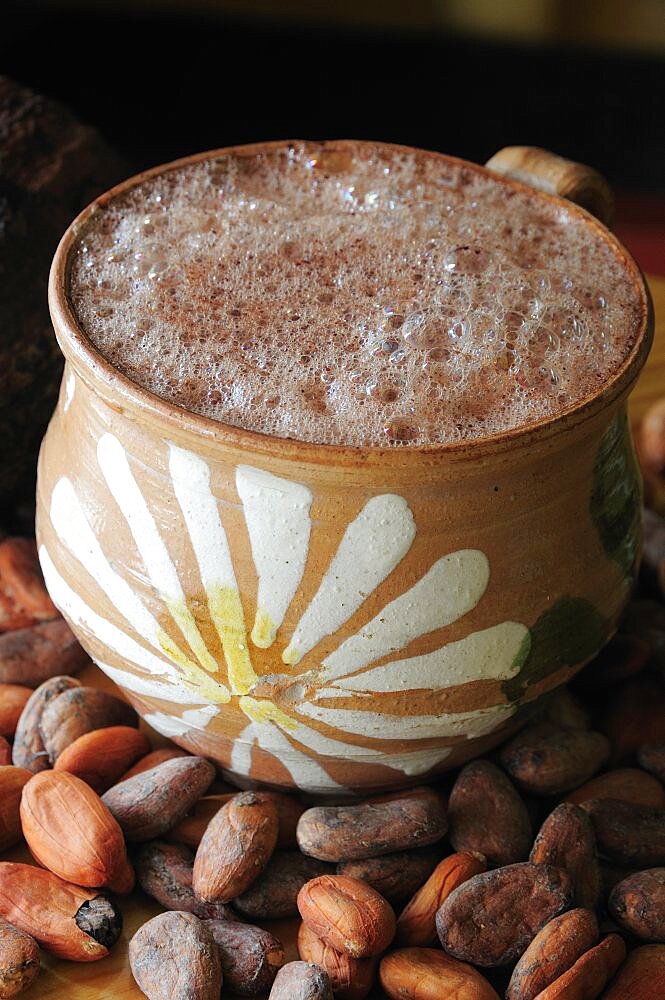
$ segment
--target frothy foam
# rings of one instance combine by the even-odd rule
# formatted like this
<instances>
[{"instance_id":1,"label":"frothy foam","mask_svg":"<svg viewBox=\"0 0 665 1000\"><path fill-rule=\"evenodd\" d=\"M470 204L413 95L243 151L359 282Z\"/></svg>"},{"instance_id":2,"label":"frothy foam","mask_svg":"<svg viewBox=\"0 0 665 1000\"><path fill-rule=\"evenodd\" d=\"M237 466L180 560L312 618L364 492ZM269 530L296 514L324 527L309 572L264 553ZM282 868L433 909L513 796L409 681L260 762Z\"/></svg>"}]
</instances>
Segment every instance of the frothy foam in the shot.
<instances>
[{"instance_id":1,"label":"frothy foam","mask_svg":"<svg viewBox=\"0 0 665 1000\"><path fill-rule=\"evenodd\" d=\"M609 243L565 206L523 193L462 163L435 155L371 143L283 144L247 150L165 172L119 196L92 216L75 249L69 293L79 320L97 349L135 382L187 410L254 431L314 442L371 446L424 444L482 437L541 420L581 400L616 370L630 348L640 309L638 291Z\"/></svg>"}]
</instances>

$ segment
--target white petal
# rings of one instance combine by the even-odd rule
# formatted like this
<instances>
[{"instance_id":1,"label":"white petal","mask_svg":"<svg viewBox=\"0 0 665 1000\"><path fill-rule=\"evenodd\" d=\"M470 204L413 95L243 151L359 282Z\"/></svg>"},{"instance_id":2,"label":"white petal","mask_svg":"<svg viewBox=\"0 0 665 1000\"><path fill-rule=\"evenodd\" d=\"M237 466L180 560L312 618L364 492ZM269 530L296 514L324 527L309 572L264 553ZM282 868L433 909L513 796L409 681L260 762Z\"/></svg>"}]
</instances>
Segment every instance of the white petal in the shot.
<instances>
[{"instance_id":1,"label":"white petal","mask_svg":"<svg viewBox=\"0 0 665 1000\"><path fill-rule=\"evenodd\" d=\"M219 667L205 645L187 603L174 565L132 472L123 446L113 434L106 433L98 440L97 455L99 464L110 491L127 522L154 588L162 597L167 608L199 661L212 673L216 673Z\"/></svg>"},{"instance_id":2,"label":"white petal","mask_svg":"<svg viewBox=\"0 0 665 1000\"><path fill-rule=\"evenodd\" d=\"M246 777L250 776L252 761L252 748L256 741L256 731L258 727L255 723L249 723L233 742L231 758L229 765L230 770Z\"/></svg>"},{"instance_id":3,"label":"white petal","mask_svg":"<svg viewBox=\"0 0 665 1000\"><path fill-rule=\"evenodd\" d=\"M261 748L273 754L291 775L297 787L311 792L324 791L347 791L344 787L334 780L319 763L295 748L277 726L270 721L256 726L257 739Z\"/></svg>"},{"instance_id":4,"label":"white petal","mask_svg":"<svg viewBox=\"0 0 665 1000\"><path fill-rule=\"evenodd\" d=\"M296 708L298 712L341 731L381 740L448 738L460 737L473 738L491 733L505 722L516 711L516 706L503 704L467 712L422 716L398 716L365 711L326 708L318 704L303 703Z\"/></svg>"},{"instance_id":5,"label":"white petal","mask_svg":"<svg viewBox=\"0 0 665 1000\"><path fill-rule=\"evenodd\" d=\"M243 506L258 582L257 609L252 635L253 644L266 649L273 643L278 629L302 579L308 552L311 523L309 512L312 499L312 492L303 485L275 476L260 469L242 465L236 470L236 487Z\"/></svg>"},{"instance_id":6,"label":"white petal","mask_svg":"<svg viewBox=\"0 0 665 1000\"><path fill-rule=\"evenodd\" d=\"M217 712L217 706L209 705L202 708L189 710L184 713L182 719L157 712L145 715L144 721L162 735L170 737L180 736L192 731L205 731L209 721Z\"/></svg>"},{"instance_id":7,"label":"white petal","mask_svg":"<svg viewBox=\"0 0 665 1000\"><path fill-rule=\"evenodd\" d=\"M46 585L55 604L76 626L107 647L119 657L137 666L145 672L181 685L185 691L189 687L183 681L188 680L190 689L200 688L201 697L220 702L228 701L230 696L226 686L217 682L199 668L191 668L189 662L183 661L177 669L172 664L150 652L111 622L101 616L86 604L57 571L45 547L41 545L39 552L40 562Z\"/></svg>"},{"instance_id":8,"label":"white petal","mask_svg":"<svg viewBox=\"0 0 665 1000\"><path fill-rule=\"evenodd\" d=\"M348 697L348 691L361 692L396 692L415 689L441 690L477 680L505 680L515 676L522 666L518 657L529 634L528 628L518 623L505 622L491 628L473 633L462 639L448 644L429 654L393 661L352 677L337 680L333 694L329 688L319 692L317 697Z\"/></svg>"},{"instance_id":9,"label":"white petal","mask_svg":"<svg viewBox=\"0 0 665 1000\"><path fill-rule=\"evenodd\" d=\"M98 659L94 659L97 666L112 680L120 687L136 694L155 698L179 705L186 704L201 705L201 696L197 693L187 689L180 684L164 682L145 675L141 675L114 667Z\"/></svg>"},{"instance_id":10,"label":"white petal","mask_svg":"<svg viewBox=\"0 0 665 1000\"><path fill-rule=\"evenodd\" d=\"M227 666L230 687L234 694L246 694L257 680L250 660L243 611L227 537L220 519L217 501L210 490L210 471L206 462L194 453L169 444L169 468L175 493L188 530L207 597L211 617L221 641Z\"/></svg>"},{"instance_id":11,"label":"white petal","mask_svg":"<svg viewBox=\"0 0 665 1000\"><path fill-rule=\"evenodd\" d=\"M484 593L489 580L489 563L483 552L471 549L453 552L437 560L423 577L409 590L384 607L382 611L356 634L348 639L324 660L321 678L325 681L351 673L388 654L402 648L414 639L456 621L476 605Z\"/></svg>"},{"instance_id":12,"label":"white petal","mask_svg":"<svg viewBox=\"0 0 665 1000\"><path fill-rule=\"evenodd\" d=\"M412 512L403 498L392 493L373 497L348 527L314 597L304 613L282 658L286 664L295 665L321 638L334 632L349 619L380 583L387 578L411 547L416 530Z\"/></svg>"},{"instance_id":13,"label":"white petal","mask_svg":"<svg viewBox=\"0 0 665 1000\"><path fill-rule=\"evenodd\" d=\"M158 651L164 651L159 638L162 631L158 622L129 585L111 566L100 544L91 527L72 484L68 478L63 477L56 483L51 497L50 516L53 527L60 540L78 560L136 632L145 639ZM176 646L181 659L185 654Z\"/></svg>"}]
</instances>

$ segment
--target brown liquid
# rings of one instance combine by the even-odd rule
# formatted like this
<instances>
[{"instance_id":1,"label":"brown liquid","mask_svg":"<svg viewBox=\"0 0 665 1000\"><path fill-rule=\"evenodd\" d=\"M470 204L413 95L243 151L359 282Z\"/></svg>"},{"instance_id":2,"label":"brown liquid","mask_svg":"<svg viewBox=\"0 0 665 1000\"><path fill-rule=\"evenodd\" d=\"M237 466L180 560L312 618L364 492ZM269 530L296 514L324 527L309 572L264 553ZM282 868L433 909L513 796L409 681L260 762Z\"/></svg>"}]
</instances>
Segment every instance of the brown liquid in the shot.
<instances>
[{"instance_id":1,"label":"brown liquid","mask_svg":"<svg viewBox=\"0 0 665 1000\"><path fill-rule=\"evenodd\" d=\"M641 305L638 292L611 244L563 204L516 190L485 173L435 154L365 143L287 143L239 152L163 173L121 195L91 218L74 254L70 294L80 322L97 348L135 382L187 410L256 431L308 441L369 446L421 444L482 437L550 417L590 394L617 369L631 347Z\"/></svg>"}]
</instances>

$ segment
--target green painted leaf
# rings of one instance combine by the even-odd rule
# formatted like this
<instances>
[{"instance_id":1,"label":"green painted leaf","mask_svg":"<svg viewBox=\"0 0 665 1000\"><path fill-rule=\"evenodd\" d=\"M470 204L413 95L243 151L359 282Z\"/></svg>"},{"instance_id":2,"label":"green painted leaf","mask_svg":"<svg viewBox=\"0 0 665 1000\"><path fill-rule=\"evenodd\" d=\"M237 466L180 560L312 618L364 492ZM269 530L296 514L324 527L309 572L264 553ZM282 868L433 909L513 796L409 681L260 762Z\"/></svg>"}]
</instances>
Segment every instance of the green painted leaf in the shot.
<instances>
[{"instance_id":1,"label":"green painted leaf","mask_svg":"<svg viewBox=\"0 0 665 1000\"><path fill-rule=\"evenodd\" d=\"M636 572L640 535L641 505L642 499L641 482L630 435L626 412L622 411L613 422L603 438L594 463L592 492L590 499L590 516L599 534L602 546L609 559L617 563L626 577L633 578Z\"/></svg>"},{"instance_id":2,"label":"green painted leaf","mask_svg":"<svg viewBox=\"0 0 665 1000\"><path fill-rule=\"evenodd\" d=\"M511 701L516 701L529 686L562 668L579 664L593 656L608 638L608 624L590 601L582 598L564 597L540 616L530 631L530 644L522 646L515 659L523 658L521 672L502 684L503 691Z\"/></svg>"}]
</instances>

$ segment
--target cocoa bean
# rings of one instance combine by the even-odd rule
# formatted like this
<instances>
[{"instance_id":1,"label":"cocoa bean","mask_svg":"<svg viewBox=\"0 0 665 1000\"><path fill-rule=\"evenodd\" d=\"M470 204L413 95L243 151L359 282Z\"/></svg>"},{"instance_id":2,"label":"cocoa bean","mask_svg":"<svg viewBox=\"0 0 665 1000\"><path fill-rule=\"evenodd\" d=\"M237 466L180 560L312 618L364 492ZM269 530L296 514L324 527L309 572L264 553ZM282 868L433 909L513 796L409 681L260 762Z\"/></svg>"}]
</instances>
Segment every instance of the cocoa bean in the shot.
<instances>
[{"instance_id":1,"label":"cocoa bean","mask_svg":"<svg viewBox=\"0 0 665 1000\"><path fill-rule=\"evenodd\" d=\"M498 995L488 982L478 971L440 951L430 948L402 948L384 957L380 964L379 975L381 984L389 1000L442 1000L447 997L456 1000L499 1000Z\"/></svg>"},{"instance_id":2,"label":"cocoa bean","mask_svg":"<svg viewBox=\"0 0 665 1000\"><path fill-rule=\"evenodd\" d=\"M608 740L600 733L592 731L566 730L548 726L529 727L505 744L501 752L501 763L521 789L537 795L558 795L572 790L591 778L609 758L610 748Z\"/></svg>"},{"instance_id":3,"label":"cocoa bean","mask_svg":"<svg viewBox=\"0 0 665 1000\"><path fill-rule=\"evenodd\" d=\"M616 686L609 694L599 722L599 728L609 739L612 746L612 763L617 764L633 756L643 743L665 743L665 688L659 680L652 676L644 675Z\"/></svg>"},{"instance_id":4,"label":"cocoa bean","mask_svg":"<svg viewBox=\"0 0 665 1000\"><path fill-rule=\"evenodd\" d=\"M39 974L40 968L39 948L36 941L29 935L0 918L0 999L13 998L28 988Z\"/></svg>"},{"instance_id":5,"label":"cocoa bean","mask_svg":"<svg viewBox=\"0 0 665 1000\"><path fill-rule=\"evenodd\" d=\"M638 748L637 758L640 766L658 779L660 783L665 783L665 743L661 744L644 744Z\"/></svg>"},{"instance_id":6,"label":"cocoa bean","mask_svg":"<svg viewBox=\"0 0 665 1000\"><path fill-rule=\"evenodd\" d=\"M0 684L0 736L7 738L13 738L21 715L32 693L31 689L22 685L10 684Z\"/></svg>"},{"instance_id":7,"label":"cocoa bean","mask_svg":"<svg viewBox=\"0 0 665 1000\"><path fill-rule=\"evenodd\" d=\"M201 757L188 756L168 760L147 772L143 772L112 787L102 796L102 800L116 819L128 841L141 842L159 837L182 818L213 781L215 774L214 766Z\"/></svg>"},{"instance_id":8,"label":"cocoa bean","mask_svg":"<svg viewBox=\"0 0 665 1000\"><path fill-rule=\"evenodd\" d=\"M621 864L648 867L665 865L665 810L659 810L610 799L593 799L580 805L590 816L594 829L599 852L606 857Z\"/></svg>"},{"instance_id":9,"label":"cocoa bean","mask_svg":"<svg viewBox=\"0 0 665 1000\"><path fill-rule=\"evenodd\" d=\"M302 919L316 935L326 941L339 952L346 952L356 958L365 958L375 956L385 950L393 939L396 927L395 914L387 901L363 882L349 877L336 875L324 875L311 880L300 890L297 903Z\"/></svg>"},{"instance_id":10,"label":"cocoa bean","mask_svg":"<svg viewBox=\"0 0 665 1000\"><path fill-rule=\"evenodd\" d=\"M610 913L620 926L642 941L650 942L665 943L665 868L652 868L630 875L615 886L609 898L608 907Z\"/></svg>"},{"instance_id":11,"label":"cocoa bean","mask_svg":"<svg viewBox=\"0 0 665 1000\"><path fill-rule=\"evenodd\" d=\"M321 875L334 872L333 866L324 862L304 856L298 851L275 851L260 876L241 894L234 899L233 907L246 918L258 920L285 918L298 915L297 897L300 890L308 881Z\"/></svg>"},{"instance_id":12,"label":"cocoa bean","mask_svg":"<svg viewBox=\"0 0 665 1000\"><path fill-rule=\"evenodd\" d=\"M597 906L600 895L601 881L596 849L594 829L588 815L579 807L570 803L561 803L546 819L535 840L530 856L531 864L545 864L566 870L573 885L575 905L591 910Z\"/></svg>"},{"instance_id":13,"label":"cocoa bean","mask_svg":"<svg viewBox=\"0 0 665 1000\"><path fill-rule=\"evenodd\" d=\"M634 599L629 603L620 623L620 630L622 634L630 634L648 643L651 649L652 657L652 663L660 669L665 668L665 606L662 602L648 599Z\"/></svg>"},{"instance_id":14,"label":"cocoa bean","mask_svg":"<svg viewBox=\"0 0 665 1000\"><path fill-rule=\"evenodd\" d=\"M27 703L19 719L14 739L12 757L14 764L25 768L33 773L37 773L50 767L50 760L42 738L40 726L42 716L48 705L67 690L82 687L76 678L68 676L55 676L41 684L33 693Z\"/></svg>"},{"instance_id":15,"label":"cocoa bean","mask_svg":"<svg viewBox=\"0 0 665 1000\"><path fill-rule=\"evenodd\" d=\"M652 652L650 644L635 635L618 633L581 672L575 680L575 686L588 696L597 696L599 691L603 691L642 672L650 660Z\"/></svg>"},{"instance_id":16,"label":"cocoa bean","mask_svg":"<svg viewBox=\"0 0 665 1000\"><path fill-rule=\"evenodd\" d=\"M263 871L274 850L278 833L278 819L275 802L261 793L245 792L234 796L211 820L198 847L194 863L193 878L194 891L201 899L228 902L243 893Z\"/></svg>"},{"instance_id":17,"label":"cocoa bean","mask_svg":"<svg viewBox=\"0 0 665 1000\"><path fill-rule=\"evenodd\" d=\"M507 965L519 957L546 923L572 906L574 888L566 871L549 866L520 863L477 875L465 882L449 896L438 911L436 919L437 932L444 950L456 958L483 967Z\"/></svg>"},{"instance_id":18,"label":"cocoa bean","mask_svg":"<svg viewBox=\"0 0 665 1000\"><path fill-rule=\"evenodd\" d=\"M584 909L575 909L564 913L548 922L536 936L519 960L513 971L506 994L506 1000L533 1000L546 988L573 966L576 961L598 942L598 925L594 913Z\"/></svg>"},{"instance_id":19,"label":"cocoa bean","mask_svg":"<svg viewBox=\"0 0 665 1000\"><path fill-rule=\"evenodd\" d=\"M0 736L0 766L4 766L12 763L12 746L5 737Z\"/></svg>"},{"instance_id":20,"label":"cocoa bean","mask_svg":"<svg viewBox=\"0 0 665 1000\"><path fill-rule=\"evenodd\" d=\"M600 774L565 797L566 801L577 804L596 798L608 798L617 799L634 804L659 808L665 808L665 790L658 779L636 768L620 768Z\"/></svg>"},{"instance_id":21,"label":"cocoa bean","mask_svg":"<svg viewBox=\"0 0 665 1000\"><path fill-rule=\"evenodd\" d=\"M527 859L532 840L531 822L525 805L512 784L503 772L489 761L479 760L466 765L460 773L452 789L448 805L449 839L456 851L471 851L485 855L489 866L500 867Z\"/></svg>"},{"instance_id":22,"label":"cocoa bean","mask_svg":"<svg viewBox=\"0 0 665 1000\"><path fill-rule=\"evenodd\" d=\"M414 850L367 859L337 863L336 873L358 879L368 884L391 903L401 903L411 897L425 882L435 869L438 861L438 852L432 848L422 848Z\"/></svg>"},{"instance_id":23,"label":"cocoa bean","mask_svg":"<svg viewBox=\"0 0 665 1000\"><path fill-rule=\"evenodd\" d=\"M665 995L665 945L646 945L637 948L630 954L604 995L603 1000L658 1000Z\"/></svg>"},{"instance_id":24,"label":"cocoa bean","mask_svg":"<svg viewBox=\"0 0 665 1000\"><path fill-rule=\"evenodd\" d=\"M222 986L222 972L220 956L209 927L192 914L187 912L167 911L144 923L129 941L129 960L132 973L137 984L149 1000L174 1000L181 997L190 1000L219 1000Z\"/></svg>"},{"instance_id":25,"label":"cocoa bean","mask_svg":"<svg viewBox=\"0 0 665 1000\"><path fill-rule=\"evenodd\" d=\"M0 682L18 684L36 688L46 680L59 675L77 673L89 662L89 658L76 639L66 622L60 618L0 634Z\"/></svg>"},{"instance_id":26,"label":"cocoa bean","mask_svg":"<svg viewBox=\"0 0 665 1000\"><path fill-rule=\"evenodd\" d=\"M281 941L269 932L254 926L231 921L205 920L205 925L210 931L218 948L223 970L225 988L238 996L254 996L265 994L271 987L278 971L284 963L284 949Z\"/></svg>"},{"instance_id":27,"label":"cocoa bean","mask_svg":"<svg viewBox=\"0 0 665 1000\"><path fill-rule=\"evenodd\" d=\"M577 729L586 730L590 728L589 715L579 698L567 687L561 686L540 700L533 718L534 724L549 724L561 729Z\"/></svg>"},{"instance_id":28,"label":"cocoa bean","mask_svg":"<svg viewBox=\"0 0 665 1000\"><path fill-rule=\"evenodd\" d=\"M224 904L200 900L195 896L192 886L192 874L194 858L193 852L185 846L154 840L142 846L135 855L134 863L138 882L142 889L167 909L191 912L201 919L238 920L232 909Z\"/></svg>"},{"instance_id":29,"label":"cocoa bean","mask_svg":"<svg viewBox=\"0 0 665 1000\"><path fill-rule=\"evenodd\" d=\"M359 805L317 807L306 810L301 817L297 829L298 844L303 853L327 861L347 861L369 858L436 843L445 835L447 828L445 804L441 796L432 789L425 787L394 795L371 799Z\"/></svg>"},{"instance_id":30,"label":"cocoa bean","mask_svg":"<svg viewBox=\"0 0 665 1000\"><path fill-rule=\"evenodd\" d=\"M583 954L572 967L538 995L537 1000L581 1000L600 997L605 987L626 957L626 946L621 936L611 933L598 944Z\"/></svg>"},{"instance_id":31,"label":"cocoa bean","mask_svg":"<svg viewBox=\"0 0 665 1000\"><path fill-rule=\"evenodd\" d=\"M64 691L61 695L49 702L42 712L40 723L40 732L51 763L54 764L61 752L79 737L93 730L118 725L138 727L138 716L127 702L97 688L77 686Z\"/></svg>"},{"instance_id":32,"label":"cocoa bean","mask_svg":"<svg viewBox=\"0 0 665 1000\"><path fill-rule=\"evenodd\" d=\"M16 537L8 537L0 541L0 632L10 631L28 626L40 621L47 621L58 617L58 611L51 600L46 590L39 565L35 541L31 539Z\"/></svg>"},{"instance_id":33,"label":"cocoa bean","mask_svg":"<svg viewBox=\"0 0 665 1000\"><path fill-rule=\"evenodd\" d=\"M436 915L441 906L454 890L473 876L485 871L487 867L484 856L476 852L458 852L441 861L427 880L415 893L398 918L396 936L399 943L406 946L429 946L437 940Z\"/></svg>"},{"instance_id":34,"label":"cocoa bean","mask_svg":"<svg viewBox=\"0 0 665 1000\"><path fill-rule=\"evenodd\" d=\"M323 968L330 978L336 1000L365 1000L374 985L376 966L376 958L356 959L347 953L340 953L310 930L305 923L301 923L298 934L298 951L301 958L307 962L315 964Z\"/></svg>"},{"instance_id":35,"label":"cocoa bean","mask_svg":"<svg viewBox=\"0 0 665 1000\"><path fill-rule=\"evenodd\" d=\"M268 1000L333 1000L332 984L329 975L319 966L305 961L294 961L286 964L279 971L275 979Z\"/></svg>"}]
</instances>

